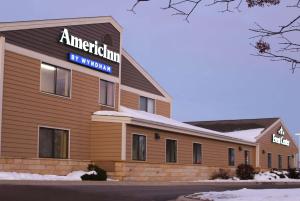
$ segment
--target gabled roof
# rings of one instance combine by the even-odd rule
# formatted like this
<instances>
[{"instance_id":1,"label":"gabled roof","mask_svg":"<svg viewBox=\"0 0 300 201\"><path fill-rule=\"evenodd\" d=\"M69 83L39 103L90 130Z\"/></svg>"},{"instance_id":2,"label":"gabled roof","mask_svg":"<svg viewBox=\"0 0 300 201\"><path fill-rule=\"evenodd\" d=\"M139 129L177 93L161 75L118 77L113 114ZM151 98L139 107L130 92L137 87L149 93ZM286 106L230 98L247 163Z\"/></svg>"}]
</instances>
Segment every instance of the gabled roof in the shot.
<instances>
[{"instance_id":1,"label":"gabled roof","mask_svg":"<svg viewBox=\"0 0 300 201\"><path fill-rule=\"evenodd\" d=\"M65 26L78 25L89 24L106 23L110 23L121 33L123 29L113 17L109 16L98 16L96 17L86 17L74 18L54 19L38 20L28 21L8 22L1 22L0 25L0 31L20 30L27 29L43 28L50 27Z\"/></svg>"},{"instance_id":2,"label":"gabled roof","mask_svg":"<svg viewBox=\"0 0 300 201\"><path fill-rule=\"evenodd\" d=\"M166 98L170 101L172 100L172 98L165 89L161 86L160 85L144 68L124 49L122 49L122 56L123 56L139 71L154 87ZM122 80L122 77L121 78Z\"/></svg>"},{"instance_id":3,"label":"gabled roof","mask_svg":"<svg viewBox=\"0 0 300 201\"><path fill-rule=\"evenodd\" d=\"M269 127L278 120L281 118L260 118L258 119L245 119L229 120L225 120L205 121L199 121L185 122L192 125L201 127L221 132L232 132L244 130L256 129L263 128L263 130L264 130Z\"/></svg>"}]
</instances>

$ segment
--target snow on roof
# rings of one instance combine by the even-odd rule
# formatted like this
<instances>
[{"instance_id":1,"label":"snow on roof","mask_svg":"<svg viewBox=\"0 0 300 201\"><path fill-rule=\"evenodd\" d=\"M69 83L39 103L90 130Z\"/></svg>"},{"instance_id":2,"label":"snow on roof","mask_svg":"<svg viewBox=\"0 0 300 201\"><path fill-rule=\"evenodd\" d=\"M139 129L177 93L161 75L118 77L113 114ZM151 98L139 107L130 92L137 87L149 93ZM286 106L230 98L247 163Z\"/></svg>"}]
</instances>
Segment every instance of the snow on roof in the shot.
<instances>
[{"instance_id":1,"label":"snow on roof","mask_svg":"<svg viewBox=\"0 0 300 201\"><path fill-rule=\"evenodd\" d=\"M159 115L146 112L137 110L130 109L126 107L122 106L120 106L120 110L118 111L100 111L94 112L94 115L109 116L128 117L133 118L150 121L152 122L164 124L182 128L184 129L188 129L193 130L197 132L197 131L221 135L222 133L215 131L203 128L180 122L176 120Z\"/></svg>"},{"instance_id":2,"label":"snow on roof","mask_svg":"<svg viewBox=\"0 0 300 201\"><path fill-rule=\"evenodd\" d=\"M246 141L255 142L256 142L256 138L259 136L264 129L265 128L259 128L255 129L241 130L238 131L222 133L223 135L236 138L241 139Z\"/></svg>"}]
</instances>

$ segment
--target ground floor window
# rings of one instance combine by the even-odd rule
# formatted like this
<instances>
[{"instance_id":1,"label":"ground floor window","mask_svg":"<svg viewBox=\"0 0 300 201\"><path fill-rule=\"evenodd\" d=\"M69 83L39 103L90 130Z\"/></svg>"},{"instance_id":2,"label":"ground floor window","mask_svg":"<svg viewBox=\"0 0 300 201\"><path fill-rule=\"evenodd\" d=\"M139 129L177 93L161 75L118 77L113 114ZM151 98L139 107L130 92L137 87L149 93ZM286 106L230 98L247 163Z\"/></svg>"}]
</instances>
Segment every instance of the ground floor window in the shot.
<instances>
[{"instance_id":1,"label":"ground floor window","mask_svg":"<svg viewBox=\"0 0 300 201\"><path fill-rule=\"evenodd\" d=\"M244 162L246 165L250 165L250 152L247 150L245 150L244 153L244 157L245 161Z\"/></svg>"},{"instance_id":2,"label":"ground floor window","mask_svg":"<svg viewBox=\"0 0 300 201\"><path fill-rule=\"evenodd\" d=\"M267 157L268 168L272 168L272 155L273 154L269 153L268 152Z\"/></svg>"},{"instance_id":3,"label":"ground floor window","mask_svg":"<svg viewBox=\"0 0 300 201\"><path fill-rule=\"evenodd\" d=\"M234 166L235 164L235 150L233 148L229 148L228 151L228 162L229 166Z\"/></svg>"},{"instance_id":4,"label":"ground floor window","mask_svg":"<svg viewBox=\"0 0 300 201\"><path fill-rule=\"evenodd\" d=\"M134 160L145 161L146 159L146 136L142 135L133 134L132 143L132 159Z\"/></svg>"},{"instance_id":5,"label":"ground floor window","mask_svg":"<svg viewBox=\"0 0 300 201\"><path fill-rule=\"evenodd\" d=\"M282 155L278 155L278 169L282 169Z\"/></svg>"},{"instance_id":6,"label":"ground floor window","mask_svg":"<svg viewBox=\"0 0 300 201\"><path fill-rule=\"evenodd\" d=\"M288 169L293 168L292 161L292 156L288 156L287 159L287 165Z\"/></svg>"},{"instance_id":7,"label":"ground floor window","mask_svg":"<svg viewBox=\"0 0 300 201\"><path fill-rule=\"evenodd\" d=\"M202 145L198 143L193 143L193 163L196 164L201 164L202 162Z\"/></svg>"},{"instance_id":8,"label":"ground floor window","mask_svg":"<svg viewBox=\"0 0 300 201\"><path fill-rule=\"evenodd\" d=\"M39 157L42 158L68 158L68 153L69 135L69 131L67 130L49 128L41 127L39 129Z\"/></svg>"},{"instance_id":9,"label":"ground floor window","mask_svg":"<svg viewBox=\"0 0 300 201\"><path fill-rule=\"evenodd\" d=\"M166 162L172 163L176 163L177 161L177 142L176 140L166 139Z\"/></svg>"}]
</instances>

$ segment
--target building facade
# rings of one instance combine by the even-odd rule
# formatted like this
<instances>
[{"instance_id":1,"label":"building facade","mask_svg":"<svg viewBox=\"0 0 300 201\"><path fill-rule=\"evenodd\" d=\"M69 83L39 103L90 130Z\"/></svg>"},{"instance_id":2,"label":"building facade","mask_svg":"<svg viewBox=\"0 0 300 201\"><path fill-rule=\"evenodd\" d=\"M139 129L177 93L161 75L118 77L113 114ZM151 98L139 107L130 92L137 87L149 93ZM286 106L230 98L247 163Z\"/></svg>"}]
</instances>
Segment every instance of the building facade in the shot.
<instances>
[{"instance_id":1,"label":"building facade","mask_svg":"<svg viewBox=\"0 0 300 201\"><path fill-rule=\"evenodd\" d=\"M0 23L0 108L1 112L0 123L1 127L0 144L0 171L32 172L46 174L65 174L71 171L85 169L89 163L94 163L108 171L110 176L120 180L143 181L193 180L209 178L213 172L221 168L233 170L241 163L247 163L262 169L276 168L283 169L294 166L295 156L297 148L289 132L280 119L275 119L271 124L242 129L220 130L200 124L179 122L171 118L172 98L122 47L122 28L112 17L96 17L92 18L83 18L5 23Z\"/></svg>"}]
</instances>

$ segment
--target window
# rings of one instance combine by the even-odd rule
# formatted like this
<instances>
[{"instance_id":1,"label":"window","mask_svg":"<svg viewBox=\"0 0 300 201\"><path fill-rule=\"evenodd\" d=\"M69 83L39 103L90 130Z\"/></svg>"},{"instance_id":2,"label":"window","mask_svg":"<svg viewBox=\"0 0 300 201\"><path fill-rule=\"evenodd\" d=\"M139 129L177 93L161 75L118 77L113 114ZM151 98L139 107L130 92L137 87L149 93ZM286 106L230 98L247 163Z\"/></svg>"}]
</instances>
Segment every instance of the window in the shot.
<instances>
[{"instance_id":1,"label":"window","mask_svg":"<svg viewBox=\"0 0 300 201\"><path fill-rule=\"evenodd\" d=\"M42 63L41 66L41 91L57 95L69 97L70 95L70 70L65 69L53 66L48 64Z\"/></svg>"},{"instance_id":2,"label":"window","mask_svg":"<svg viewBox=\"0 0 300 201\"><path fill-rule=\"evenodd\" d=\"M244 157L245 161L244 162L246 165L250 165L250 152L247 150L245 150L244 153Z\"/></svg>"},{"instance_id":3,"label":"window","mask_svg":"<svg viewBox=\"0 0 300 201\"><path fill-rule=\"evenodd\" d=\"M114 83L108 81L102 80L100 80L100 102L102 105L106 105L109 106L114 107Z\"/></svg>"},{"instance_id":4,"label":"window","mask_svg":"<svg viewBox=\"0 0 300 201\"><path fill-rule=\"evenodd\" d=\"M272 154L270 153L267 154L268 168L272 168Z\"/></svg>"},{"instance_id":5,"label":"window","mask_svg":"<svg viewBox=\"0 0 300 201\"><path fill-rule=\"evenodd\" d=\"M146 159L146 136L134 134L133 136L132 145L132 159L134 160L145 161Z\"/></svg>"},{"instance_id":6,"label":"window","mask_svg":"<svg viewBox=\"0 0 300 201\"><path fill-rule=\"evenodd\" d=\"M202 162L202 145L197 143L193 143L193 163L196 164L201 164Z\"/></svg>"},{"instance_id":7,"label":"window","mask_svg":"<svg viewBox=\"0 0 300 201\"><path fill-rule=\"evenodd\" d=\"M177 142L176 140L166 139L166 162L172 163L176 163L177 161Z\"/></svg>"},{"instance_id":8,"label":"window","mask_svg":"<svg viewBox=\"0 0 300 201\"><path fill-rule=\"evenodd\" d=\"M39 157L42 158L68 158L68 150L69 132L66 130L48 128L40 127L39 130Z\"/></svg>"},{"instance_id":9,"label":"window","mask_svg":"<svg viewBox=\"0 0 300 201\"><path fill-rule=\"evenodd\" d=\"M229 166L234 166L235 164L235 150L233 148L229 148L228 151L228 162Z\"/></svg>"},{"instance_id":10,"label":"window","mask_svg":"<svg viewBox=\"0 0 300 201\"><path fill-rule=\"evenodd\" d=\"M293 168L292 165L293 167L292 162L292 156L288 156L287 159L287 165L288 169Z\"/></svg>"},{"instance_id":11,"label":"window","mask_svg":"<svg viewBox=\"0 0 300 201\"><path fill-rule=\"evenodd\" d=\"M282 155L278 155L278 169L282 169Z\"/></svg>"},{"instance_id":12,"label":"window","mask_svg":"<svg viewBox=\"0 0 300 201\"><path fill-rule=\"evenodd\" d=\"M154 113L155 111L155 109L154 100L146 97L141 96L140 99L140 110L151 113Z\"/></svg>"}]
</instances>

